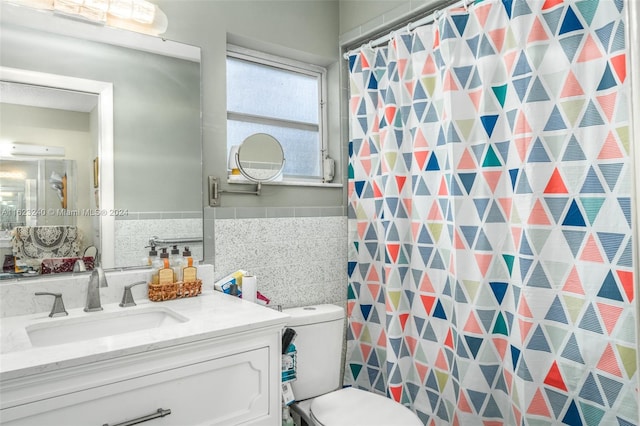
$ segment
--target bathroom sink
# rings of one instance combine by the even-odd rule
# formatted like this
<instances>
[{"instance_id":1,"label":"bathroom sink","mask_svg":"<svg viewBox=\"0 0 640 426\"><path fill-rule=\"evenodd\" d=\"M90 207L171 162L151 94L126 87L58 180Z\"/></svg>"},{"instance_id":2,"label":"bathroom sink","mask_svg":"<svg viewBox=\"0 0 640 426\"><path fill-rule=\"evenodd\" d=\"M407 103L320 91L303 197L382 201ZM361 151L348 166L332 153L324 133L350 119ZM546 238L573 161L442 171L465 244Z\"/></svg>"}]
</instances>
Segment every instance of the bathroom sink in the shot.
<instances>
[{"instance_id":1,"label":"bathroom sink","mask_svg":"<svg viewBox=\"0 0 640 426\"><path fill-rule=\"evenodd\" d=\"M186 322L187 318L169 309L162 307L148 307L139 309L124 310L113 312L90 313L78 318L62 319L30 325L25 328L28 336L33 346L49 346L117 335L156 328Z\"/></svg>"}]
</instances>

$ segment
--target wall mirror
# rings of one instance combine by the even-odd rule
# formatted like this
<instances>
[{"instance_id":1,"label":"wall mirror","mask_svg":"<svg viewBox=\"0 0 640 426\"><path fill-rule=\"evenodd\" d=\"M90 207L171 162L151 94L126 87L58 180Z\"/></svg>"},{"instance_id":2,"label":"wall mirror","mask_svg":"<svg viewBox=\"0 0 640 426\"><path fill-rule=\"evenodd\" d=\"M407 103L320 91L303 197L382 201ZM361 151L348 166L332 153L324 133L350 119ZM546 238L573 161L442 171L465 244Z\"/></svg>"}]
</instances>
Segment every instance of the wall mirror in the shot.
<instances>
[{"instance_id":1,"label":"wall mirror","mask_svg":"<svg viewBox=\"0 0 640 426\"><path fill-rule=\"evenodd\" d=\"M16 225L49 226L76 226L81 229L84 240L80 252L94 246L105 269L143 266L150 238L155 237L159 245L188 245L196 258L203 259L201 102L200 93L200 48L120 30L96 26L3 3L0 18L0 66L4 90L0 94L0 107L5 116L21 117L21 123L12 127L0 126L0 147L19 141L20 145L62 148L63 155L50 156L31 151L28 155L10 155L0 152L2 171L0 187L17 189L17 198L2 200L3 217L20 209L21 219L3 221L0 231L0 249L5 256L10 251L9 236ZM62 94L81 94L94 99L86 111L80 111L59 99L57 103L41 104L7 94L15 92L25 94L38 92L40 100ZM56 201L57 177L66 179L68 206L50 209L42 194ZM47 168L56 161L71 161L73 172L61 169L53 176ZM16 273L2 272L1 278L13 278ZM71 140L82 132L82 142ZM6 88L10 85L23 85L21 89ZM64 135L55 139L55 132ZM33 173L27 177L26 169ZM28 119L41 120L30 123Z\"/></svg>"},{"instance_id":2,"label":"wall mirror","mask_svg":"<svg viewBox=\"0 0 640 426\"><path fill-rule=\"evenodd\" d=\"M247 137L239 147L236 155L236 162L241 173L248 179L257 182L265 182L274 180L281 175L285 162L283 149L279 141L272 136L264 133L258 133Z\"/></svg>"}]
</instances>

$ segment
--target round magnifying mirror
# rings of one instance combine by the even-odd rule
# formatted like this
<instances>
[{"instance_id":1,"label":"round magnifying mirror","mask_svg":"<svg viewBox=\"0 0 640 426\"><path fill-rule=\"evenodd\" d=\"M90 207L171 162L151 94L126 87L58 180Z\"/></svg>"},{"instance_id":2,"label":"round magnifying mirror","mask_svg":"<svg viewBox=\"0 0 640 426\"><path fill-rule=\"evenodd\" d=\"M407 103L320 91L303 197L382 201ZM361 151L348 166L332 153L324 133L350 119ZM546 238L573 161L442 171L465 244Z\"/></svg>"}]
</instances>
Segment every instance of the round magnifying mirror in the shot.
<instances>
[{"instance_id":1,"label":"round magnifying mirror","mask_svg":"<svg viewBox=\"0 0 640 426\"><path fill-rule=\"evenodd\" d=\"M258 133L250 136L245 139L240 146L236 155L236 161L241 174L248 179L257 182L265 182L274 180L281 174L284 167L284 153L281 144L273 136L263 133Z\"/></svg>"}]
</instances>

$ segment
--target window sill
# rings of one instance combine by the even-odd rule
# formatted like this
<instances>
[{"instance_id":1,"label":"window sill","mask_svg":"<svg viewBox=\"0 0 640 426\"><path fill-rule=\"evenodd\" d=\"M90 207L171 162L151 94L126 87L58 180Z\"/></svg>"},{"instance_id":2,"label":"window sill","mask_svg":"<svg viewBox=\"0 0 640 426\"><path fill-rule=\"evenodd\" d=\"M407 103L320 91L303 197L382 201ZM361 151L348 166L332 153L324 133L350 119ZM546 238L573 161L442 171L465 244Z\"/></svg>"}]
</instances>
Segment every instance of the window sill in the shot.
<instances>
[{"instance_id":1,"label":"window sill","mask_svg":"<svg viewBox=\"0 0 640 426\"><path fill-rule=\"evenodd\" d=\"M262 185L273 186L297 186L310 187L333 188L343 188L343 183L324 182L316 180L305 180L301 179L299 180L285 180L279 181L263 182ZM228 177L227 183L232 184L255 184L255 182L250 181L241 177L235 176L232 178Z\"/></svg>"}]
</instances>

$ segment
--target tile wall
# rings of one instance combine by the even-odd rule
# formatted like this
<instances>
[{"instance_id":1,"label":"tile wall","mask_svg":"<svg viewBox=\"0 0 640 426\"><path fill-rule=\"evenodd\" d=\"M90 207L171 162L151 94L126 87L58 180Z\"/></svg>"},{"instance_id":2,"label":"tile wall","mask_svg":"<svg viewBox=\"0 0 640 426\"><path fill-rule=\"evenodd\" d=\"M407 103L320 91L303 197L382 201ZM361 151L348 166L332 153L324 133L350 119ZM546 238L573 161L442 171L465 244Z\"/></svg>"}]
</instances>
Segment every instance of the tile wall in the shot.
<instances>
[{"instance_id":1,"label":"tile wall","mask_svg":"<svg viewBox=\"0 0 640 426\"><path fill-rule=\"evenodd\" d=\"M257 276L259 291L271 300L271 304L289 307L323 303L345 304L347 293L347 219L343 207L267 208L218 208L205 208L205 243L210 254L209 247L213 247L214 259L204 259L214 264L214 274L217 280L239 269L245 270Z\"/></svg>"}]
</instances>

